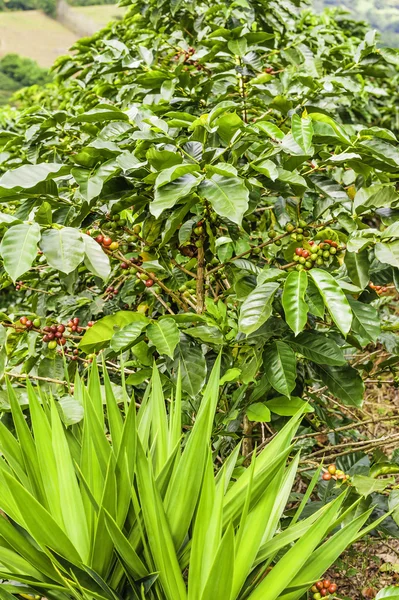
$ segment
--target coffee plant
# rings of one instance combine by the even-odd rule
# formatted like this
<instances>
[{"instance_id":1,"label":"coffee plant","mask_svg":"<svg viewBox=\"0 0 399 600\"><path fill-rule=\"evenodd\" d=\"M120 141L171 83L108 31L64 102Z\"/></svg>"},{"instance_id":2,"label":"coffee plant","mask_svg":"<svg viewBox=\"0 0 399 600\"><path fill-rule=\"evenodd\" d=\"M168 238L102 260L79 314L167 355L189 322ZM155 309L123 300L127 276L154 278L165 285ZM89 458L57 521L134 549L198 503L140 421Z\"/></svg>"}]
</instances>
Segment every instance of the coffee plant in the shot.
<instances>
[{"instance_id":1,"label":"coffee plant","mask_svg":"<svg viewBox=\"0 0 399 600\"><path fill-rule=\"evenodd\" d=\"M327 13L317 16L301 1L245 0L224 3L142 0L130 3L124 19L75 44L72 55L57 60L54 83L25 90L15 97L14 107L2 110L0 201L1 262L0 395L3 410L10 410L4 379L9 377L22 406L28 403L24 380L29 379L62 399L77 372L83 373L99 355L121 398L120 375L139 400L144 394L154 360L161 373L165 390L173 390L180 364L187 427L217 355L222 354L221 394L214 430L223 454L244 429L243 454L250 454L264 422L280 428L286 417L305 409L304 432L350 425L347 409L362 407L366 382L385 380L398 387L397 319L393 302L399 283L399 152L395 86L398 79L399 51L377 47L375 33L345 17L337 22ZM398 465L379 455L373 473L397 471ZM338 469L346 473L353 467L343 460ZM323 490L331 490L334 482L322 480Z\"/></svg>"}]
</instances>

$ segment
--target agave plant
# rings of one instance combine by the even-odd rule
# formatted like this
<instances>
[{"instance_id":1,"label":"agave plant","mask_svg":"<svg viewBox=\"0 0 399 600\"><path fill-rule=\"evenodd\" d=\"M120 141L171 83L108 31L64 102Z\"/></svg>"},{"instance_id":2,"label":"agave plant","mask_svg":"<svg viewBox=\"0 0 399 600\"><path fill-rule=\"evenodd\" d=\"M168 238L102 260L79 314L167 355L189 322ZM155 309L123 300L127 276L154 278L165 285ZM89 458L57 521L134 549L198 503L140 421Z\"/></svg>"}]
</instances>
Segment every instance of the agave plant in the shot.
<instances>
[{"instance_id":1,"label":"agave plant","mask_svg":"<svg viewBox=\"0 0 399 600\"><path fill-rule=\"evenodd\" d=\"M292 440L302 415L298 412L259 454L254 453L249 468L234 470L240 448L236 448L215 475L211 442L212 426L218 400L220 359L213 369L192 429L186 437L182 437L181 418L182 411L181 390L178 380L174 401L165 402L159 373L154 366L152 381L139 409L126 395L123 410L118 406L108 376L104 370L105 409L103 405L97 366L93 365L87 385L76 377L74 396L84 407L84 421L69 428L64 426L54 399L29 385L29 419L25 419L12 387L8 385L15 435L0 421L0 509L0 577L9 582L0 587L0 594L4 599L15 593L36 594L50 598L92 598L108 600L119 598L173 600L299 599L349 544L366 532L370 511L358 513L359 502L351 504L345 491L306 519L299 519L312 490L312 485L288 527L281 529L280 524L296 474L299 458L293 451Z\"/></svg>"}]
</instances>

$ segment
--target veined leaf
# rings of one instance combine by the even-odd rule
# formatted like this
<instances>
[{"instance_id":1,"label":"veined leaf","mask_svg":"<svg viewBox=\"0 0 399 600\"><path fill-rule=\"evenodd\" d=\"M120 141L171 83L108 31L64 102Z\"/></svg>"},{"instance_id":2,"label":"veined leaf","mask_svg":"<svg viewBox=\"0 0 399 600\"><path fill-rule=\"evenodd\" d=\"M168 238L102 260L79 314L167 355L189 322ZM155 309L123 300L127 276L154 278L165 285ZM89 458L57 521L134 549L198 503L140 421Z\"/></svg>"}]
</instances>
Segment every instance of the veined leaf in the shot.
<instances>
[{"instance_id":1,"label":"veined leaf","mask_svg":"<svg viewBox=\"0 0 399 600\"><path fill-rule=\"evenodd\" d=\"M302 331L306 325L307 319L308 306L305 300L305 293L307 288L308 280L307 273L304 271L292 271L288 276L285 282L283 291L282 300L283 307L285 312L286 322L296 335Z\"/></svg>"},{"instance_id":2,"label":"veined leaf","mask_svg":"<svg viewBox=\"0 0 399 600\"><path fill-rule=\"evenodd\" d=\"M263 356L263 363L266 375L271 385L280 393L285 396L289 396L295 387L296 379L296 361L295 354L288 344L281 341L276 341L267 348Z\"/></svg>"},{"instance_id":3,"label":"veined leaf","mask_svg":"<svg viewBox=\"0 0 399 600\"><path fill-rule=\"evenodd\" d=\"M199 190L200 195L209 201L217 214L227 218L236 224L240 225L244 214L248 207L249 191L242 179L234 176L225 177L221 175L215 174L209 179L205 179L201 184Z\"/></svg>"},{"instance_id":4,"label":"veined leaf","mask_svg":"<svg viewBox=\"0 0 399 600\"><path fill-rule=\"evenodd\" d=\"M349 332L352 321L352 312L348 300L338 284L331 274L326 271L319 269L311 269L309 273L318 289L331 316L340 331L345 335Z\"/></svg>"},{"instance_id":5,"label":"veined leaf","mask_svg":"<svg viewBox=\"0 0 399 600\"><path fill-rule=\"evenodd\" d=\"M37 223L29 224L22 223L10 227L5 233L0 246L0 253L3 259L5 269L14 282L30 268L37 255L37 247L40 237L40 228Z\"/></svg>"},{"instance_id":6,"label":"veined leaf","mask_svg":"<svg viewBox=\"0 0 399 600\"><path fill-rule=\"evenodd\" d=\"M239 331L248 335L258 330L268 319L271 315L272 311L272 304L274 296L280 284L273 282L269 282L257 286L254 291L249 294L241 307L239 319Z\"/></svg>"},{"instance_id":7,"label":"veined leaf","mask_svg":"<svg viewBox=\"0 0 399 600\"><path fill-rule=\"evenodd\" d=\"M165 354L173 359L174 351L179 341L180 333L179 335L179 330L174 320L170 318L166 318L152 323L147 327L147 334L150 341L155 345L156 349L161 355Z\"/></svg>"},{"instance_id":8,"label":"veined leaf","mask_svg":"<svg viewBox=\"0 0 399 600\"><path fill-rule=\"evenodd\" d=\"M66 227L61 229L52 229L43 232L40 244L40 246L50 266L62 272L67 274L75 270L84 259L85 251L85 246L78 230L70 227Z\"/></svg>"}]
</instances>

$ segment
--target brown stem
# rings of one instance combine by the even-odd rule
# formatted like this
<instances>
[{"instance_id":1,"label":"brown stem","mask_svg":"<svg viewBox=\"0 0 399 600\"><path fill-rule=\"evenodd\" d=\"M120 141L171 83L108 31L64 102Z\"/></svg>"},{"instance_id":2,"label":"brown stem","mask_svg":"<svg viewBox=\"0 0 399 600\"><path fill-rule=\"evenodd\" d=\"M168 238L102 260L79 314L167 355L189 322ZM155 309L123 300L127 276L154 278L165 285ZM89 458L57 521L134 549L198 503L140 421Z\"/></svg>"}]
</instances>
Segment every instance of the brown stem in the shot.
<instances>
[{"instance_id":1,"label":"brown stem","mask_svg":"<svg viewBox=\"0 0 399 600\"><path fill-rule=\"evenodd\" d=\"M150 292L164 307L169 313L173 315L175 314L172 310L165 302L160 295L155 292L152 288L149 288Z\"/></svg>"},{"instance_id":2,"label":"brown stem","mask_svg":"<svg viewBox=\"0 0 399 600\"><path fill-rule=\"evenodd\" d=\"M252 433L254 425L249 420L245 414L243 422L243 433L242 450L242 454L244 457L248 457L252 454L253 450L253 446Z\"/></svg>"},{"instance_id":3,"label":"brown stem","mask_svg":"<svg viewBox=\"0 0 399 600\"><path fill-rule=\"evenodd\" d=\"M197 278L197 275L191 271L187 269L183 266L178 263L177 262L175 259L171 259L171 263L183 272L195 279Z\"/></svg>"},{"instance_id":4,"label":"brown stem","mask_svg":"<svg viewBox=\"0 0 399 600\"><path fill-rule=\"evenodd\" d=\"M204 248L200 247L198 250L197 263L197 283L196 287L197 303L196 312L201 315L204 310L205 296L204 278L205 264L205 257Z\"/></svg>"}]
</instances>

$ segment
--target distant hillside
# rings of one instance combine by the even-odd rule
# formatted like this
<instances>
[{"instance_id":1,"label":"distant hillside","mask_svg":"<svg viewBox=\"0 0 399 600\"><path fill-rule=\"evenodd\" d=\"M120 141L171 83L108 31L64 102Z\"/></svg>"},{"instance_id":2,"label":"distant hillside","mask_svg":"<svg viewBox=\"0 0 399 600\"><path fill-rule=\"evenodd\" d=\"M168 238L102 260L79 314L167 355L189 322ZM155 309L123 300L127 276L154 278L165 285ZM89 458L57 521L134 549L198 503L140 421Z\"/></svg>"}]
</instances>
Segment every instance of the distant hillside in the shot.
<instances>
[{"instance_id":1,"label":"distant hillside","mask_svg":"<svg viewBox=\"0 0 399 600\"><path fill-rule=\"evenodd\" d=\"M359 19L368 21L372 26L381 32L381 41L386 45L392 45L399 46L399 0L314 0L314 5L317 10L320 10L324 7L344 6L350 10L353 16Z\"/></svg>"}]
</instances>

